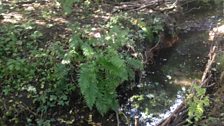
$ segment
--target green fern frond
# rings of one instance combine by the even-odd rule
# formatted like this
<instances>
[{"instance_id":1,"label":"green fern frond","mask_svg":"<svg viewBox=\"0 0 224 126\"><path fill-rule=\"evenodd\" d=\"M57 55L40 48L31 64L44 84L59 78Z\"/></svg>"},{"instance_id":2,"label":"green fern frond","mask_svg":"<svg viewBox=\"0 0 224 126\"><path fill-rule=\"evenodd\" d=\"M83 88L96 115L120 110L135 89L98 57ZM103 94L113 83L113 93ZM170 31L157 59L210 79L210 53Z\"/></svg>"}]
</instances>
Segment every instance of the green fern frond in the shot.
<instances>
[{"instance_id":1,"label":"green fern frond","mask_svg":"<svg viewBox=\"0 0 224 126\"><path fill-rule=\"evenodd\" d=\"M129 41L128 34L127 30L123 30L117 26L113 26L111 30L109 32L105 37L106 40L108 40L108 45L114 49L116 50L121 47L128 43Z\"/></svg>"},{"instance_id":2,"label":"green fern frond","mask_svg":"<svg viewBox=\"0 0 224 126\"><path fill-rule=\"evenodd\" d=\"M97 99L96 106L97 110L103 115L110 109L113 108L111 109L116 109L118 107L118 103L116 99L117 95L116 97L116 93L112 93L106 92L107 93L103 92L106 94L100 94Z\"/></svg>"},{"instance_id":3,"label":"green fern frond","mask_svg":"<svg viewBox=\"0 0 224 126\"><path fill-rule=\"evenodd\" d=\"M79 80L78 80L81 92L85 99L89 108L92 109L93 106L95 102L97 96L98 90L97 86L96 69L95 69L96 67L94 62L92 63L88 63L81 65L80 71Z\"/></svg>"},{"instance_id":4,"label":"green fern frond","mask_svg":"<svg viewBox=\"0 0 224 126\"><path fill-rule=\"evenodd\" d=\"M75 48L76 48L81 44L83 43L82 39L80 38L81 37L75 34L73 34L69 41L70 45L69 44L70 49Z\"/></svg>"},{"instance_id":5,"label":"green fern frond","mask_svg":"<svg viewBox=\"0 0 224 126\"><path fill-rule=\"evenodd\" d=\"M85 43L83 43L82 46L83 53L87 58L88 59L92 59L93 58L95 53L93 49L89 44Z\"/></svg>"},{"instance_id":6,"label":"green fern frond","mask_svg":"<svg viewBox=\"0 0 224 126\"><path fill-rule=\"evenodd\" d=\"M99 63L102 68L109 72L111 76L109 77L119 77L121 81L123 81L128 79L128 74L126 68L125 61L122 59L117 55L114 55L106 57L102 57L99 59Z\"/></svg>"}]
</instances>

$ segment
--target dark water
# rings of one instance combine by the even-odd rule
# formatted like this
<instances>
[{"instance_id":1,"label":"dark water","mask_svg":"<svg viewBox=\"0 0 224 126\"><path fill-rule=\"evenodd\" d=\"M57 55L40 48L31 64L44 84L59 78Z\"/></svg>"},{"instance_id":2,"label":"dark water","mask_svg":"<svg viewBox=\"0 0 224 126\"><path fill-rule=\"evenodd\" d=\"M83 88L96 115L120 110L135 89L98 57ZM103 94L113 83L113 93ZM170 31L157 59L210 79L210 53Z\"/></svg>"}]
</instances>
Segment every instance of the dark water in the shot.
<instances>
[{"instance_id":1,"label":"dark water","mask_svg":"<svg viewBox=\"0 0 224 126\"><path fill-rule=\"evenodd\" d=\"M187 90L190 85L195 81L199 81L201 76L204 69L205 64L207 61L207 55L209 50L210 44L208 40L208 31L204 31L200 32L188 33L181 38L181 40L175 47L161 50L161 51L156 61L155 65L150 65L148 69L144 73L145 75L140 84L138 84L136 92L133 96L128 99L128 103L124 106L122 108L125 113L131 121L131 125L134 125L134 118L138 117L140 122L142 126L151 126L155 125L170 114L181 102L184 97L184 94Z\"/></svg>"},{"instance_id":2,"label":"dark water","mask_svg":"<svg viewBox=\"0 0 224 126\"><path fill-rule=\"evenodd\" d=\"M154 126L167 117L171 114L182 101L184 98L185 94L192 83L196 83L200 81L205 65L207 62L207 57L211 43L209 40L209 32L212 28L217 26L218 23L223 16L220 9L214 10L212 8L211 12L205 13L200 13L197 15L192 14L184 17L184 22L179 25L181 30L180 40L175 47L161 50L156 61L155 65L149 65L147 70L143 73L144 77L137 87L133 94L125 105L121 106L121 110L126 116L126 122L130 122L130 126L133 126L135 122L135 118L138 118L140 126Z\"/></svg>"}]
</instances>

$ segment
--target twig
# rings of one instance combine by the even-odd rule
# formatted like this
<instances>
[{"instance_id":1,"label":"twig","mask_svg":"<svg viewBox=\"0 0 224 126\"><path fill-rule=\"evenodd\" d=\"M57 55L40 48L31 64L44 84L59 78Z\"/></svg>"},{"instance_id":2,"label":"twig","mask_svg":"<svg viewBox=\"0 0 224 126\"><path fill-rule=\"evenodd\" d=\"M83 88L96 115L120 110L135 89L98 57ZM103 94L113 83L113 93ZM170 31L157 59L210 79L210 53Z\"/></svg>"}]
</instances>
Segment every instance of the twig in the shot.
<instances>
[{"instance_id":1,"label":"twig","mask_svg":"<svg viewBox=\"0 0 224 126\"><path fill-rule=\"evenodd\" d=\"M119 114L118 111L115 111L116 114L117 126L120 126Z\"/></svg>"},{"instance_id":2,"label":"twig","mask_svg":"<svg viewBox=\"0 0 224 126\"><path fill-rule=\"evenodd\" d=\"M27 110L33 114L33 115L37 116L38 114L31 110L25 103L22 103L17 105L21 105L19 106L21 107L26 110Z\"/></svg>"},{"instance_id":3,"label":"twig","mask_svg":"<svg viewBox=\"0 0 224 126\"><path fill-rule=\"evenodd\" d=\"M122 112L119 113L121 114L125 117L126 121L126 124L129 126L130 124L130 122L127 116Z\"/></svg>"},{"instance_id":4,"label":"twig","mask_svg":"<svg viewBox=\"0 0 224 126\"><path fill-rule=\"evenodd\" d=\"M211 74L209 75L207 76L209 77L207 77L201 82L200 87L206 87L206 85L212 76Z\"/></svg>"},{"instance_id":5,"label":"twig","mask_svg":"<svg viewBox=\"0 0 224 126\"><path fill-rule=\"evenodd\" d=\"M209 88L215 85L217 83L213 83L211 84L203 87L208 88Z\"/></svg>"},{"instance_id":6,"label":"twig","mask_svg":"<svg viewBox=\"0 0 224 126\"><path fill-rule=\"evenodd\" d=\"M215 46L214 45L210 51L209 56L210 60L209 58L207 65L206 66L205 72L203 74L201 81L203 82L205 79L209 71L210 70L213 63L215 59L216 55L215 50L218 48Z\"/></svg>"},{"instance_id":7,"label":"twig","mask_svg":"<svg viewBox=\"0 0 224 126\"><path fill-rule=\"evenodd\" d=\"M135 119L134 126L139 126L139 116L135 116Z\"/></svg>"},{"instance_id":8,"label":"twig","mask_svg":"<svg viewBox=\"0 0 224 126\"><path fill-rule=\"evenodd\" d=\"M183 13L186 14L192 12L194 10L200 10L201 8L201 6L197 7L196 9L196 7L192 8L186 12Z\"/></svg>"},{"instance_id":9,"label":"twig","mask_svg":"<svg viewBox=\"0 0 224 126\"><path fill-rule=\"evenodd\" d=\"M152 6L155 7L159 5L158 2L154 2L141 6L138 8L131 10L129 11L136 11L140 10L151 7ZM154 5L155 6L153 6L153 5Z\"/></svg>"},{"instance_id":10,"label":"twig","mask_svg":"<svg viewBox=\"0 0 224 126\"><path fill-rule=\"evenodd\" d=\"M182 102L170 116L158 124L158 126L164 126L168 125L171 121L173 117L177 116L178 112L182 110L185 106L185 102Z\"/></svg>"}]
</instances>

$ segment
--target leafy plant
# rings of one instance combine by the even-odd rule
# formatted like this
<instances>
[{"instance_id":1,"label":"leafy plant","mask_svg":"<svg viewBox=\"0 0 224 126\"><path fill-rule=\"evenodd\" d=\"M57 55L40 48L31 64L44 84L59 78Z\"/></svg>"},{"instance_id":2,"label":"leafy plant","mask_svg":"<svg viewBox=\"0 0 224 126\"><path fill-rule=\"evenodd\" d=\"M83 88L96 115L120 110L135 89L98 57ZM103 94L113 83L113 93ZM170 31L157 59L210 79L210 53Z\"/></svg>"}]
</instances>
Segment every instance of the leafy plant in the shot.
<instances>
[{"instance_id":1,"label":"leafy plant","mask_svg":"<svg viewBox=\"0 0 224 126\"><path fill-rule=\"evenodd\" d=\"M93 106L96 106L97 110L102 114L104 114L110 109L116 110L118 106L118 101L116 100L117 96L116 89L122 82L129 79L133 79L134 75L129 74L131 73L134 74L134 70L143 68L140 61L130 57L124 52L119 52L119 49L129 42L128 34L127 30L123 30L118 28L119 27L113 26L107 34L104 35L100 38L89 38L84 41L81 38L82 35L75 32L73 36L70 41L70 47L69 51L65 55L64 63L78 62L82 63L80 65L79 76L78 80L80 89L83 96L89 108L92 109ZM126 62L128 61L135 61L133 62ZM129 69L130 73L127 73Z\"/></svg>"},{"instance_id":2,"label":"leafy plant","mask_svg":"<svg viewBox=\"0 0 224 126\"><path fill-rule=\"evenodd\" d=\"M152 28L151 28L148 26L147 25L145 22L138 19L131 18L133 19L130 20L132 24L137 25L139 27L140 27L144 34L146 38L150 41L152 41L153 37L153 33Z\"/></svg>"},{"instance_id":3,"label":"leafy plant","mask_svg":"<svg viewBox=\"0 0 224 126\"><path fill-rule=\"evenodd\" d=\"M195 90L195 95L191 94L189 95L187 99L189 100L187 102L188 106L188 114L189 118L188 121L191 122L190 120L193 119L195 119L195 121L199 121L202 117L204 112L205 107L209 105L209 100L208 96L205 96L206 90L205 88L201 88L199 85L193 84L193 90Z\"/></svg>"},{"instance_id":4,"label":"leafy plant","mask_svg":"<svg viewBox=\"0 0 224 126\"><path fill-rule=\"evenodd\" d=\"M64 47L57 42L50 44L48 48L44 49L40 46L38 48L39 39L44 35L31 24L24 24L22 25L18 25L2 26L0 32L2 33L0 39L0 69L1 95L3 101L6 107L1 108L1 113L8 113L3 115L2 120L5 121L9 121L17 123L19 122L19 114L23 113L28 113L27 118L35 118L37 123L41 125L49 123L46 113L48 113L50 108L57 106L65 106L69 104L69 97L70 93L74 91L76 85L72 83L69 79L69 74L70 70L69 66L62 64L59 62L62 58L64 54L63 48ZM26 102L22 101L26 98ZM28 103L30 105L25 105Z\"/></svg>"},{"instance_id":5,"label":"leafy plant","mask_svg":"<svg viewBox=\"0 0 224 126\"><path fill-rule=\"evenodd\" d=\"M134 79L136 70L142 69L142 62L137 58L132 56L128 51L122 48L126 45L132 46L133 42L130 38L129 31L120 26L110 25L108 27L104 27L105 31L98 38L90 37L87 32L89 32L87 28L83 28L79 26L75 27L70 27L74 32L69 42L65 41L61 42L61 36L58 41L58 35L52 36L53 40L45 39L46 35L47 34L41 33L48 27L36 25L33 20L22 24L13 24L1 26L0 33L0 75L1 95L0 104L5 107L0 107L0 113L3 114L1 121L15 125L21 123L25 125L49 125L57 120L53 117L48 116L57 109L62 108L69 105L70 102L71 94L76 94L80 92L75 88L80 86L80 91L87 105L91 109L95 107L103 116L109 109L116 110L118 106L117 95L116 88L125 81ZM84 2L80 0L59 0L64 9L68 14L72 12L72 7L75 2ZM51 13L47 13L43 12L41 16L46 19L51 18ZM20 116L24 114L26 116Z\"/></svg>"},{"instance_id":6,"label":"leafy plant","mask_svg":"<svg viewBox=\"0 0 224 126\"><path fill-rule=\"evenodd\" d=\"M58 1L61 5L61 6L63 9L65 13L66 14L70 14L72 11L72 7L75 2L79 2L81 0L58 0Z\"/></svg>"}]
</instances>

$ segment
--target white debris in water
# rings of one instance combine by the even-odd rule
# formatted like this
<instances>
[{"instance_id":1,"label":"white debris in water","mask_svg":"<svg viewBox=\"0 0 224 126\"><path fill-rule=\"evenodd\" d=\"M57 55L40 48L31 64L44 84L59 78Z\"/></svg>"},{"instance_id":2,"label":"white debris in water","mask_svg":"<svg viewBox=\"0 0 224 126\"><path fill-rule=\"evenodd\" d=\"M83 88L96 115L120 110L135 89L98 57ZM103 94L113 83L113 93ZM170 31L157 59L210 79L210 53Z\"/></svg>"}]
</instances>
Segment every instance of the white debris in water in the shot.
<instances>
[{"instance_id":1,"label":"white debris in water","mask_svg":"<svg viewBox=\"0 0 224 126\"><path fill-rule=\"evenodd\" d=\"M154 98L155 96L152 94L147 94L146 97L150 98Z\"/></svg>"},{"instance_id":2,"label":"white debris in water","mask_svg":"<svg viewBox=\"0 0 224 126\"><path fill-rule=\"evenodd\" d=\"M217 69L215 68L211 68L212 71L217 71Z\"/></svg>"},{"instance_id":3,"label":"white debris in water","mask_svg":"<svg viewBox=\"0 0 224 126\"><path fill-rule=\"evenodd\" d=\"M182 87L182 91L185 92L186 92L186 87Z\"/></svg>"},{"instance_id":4,"label":"white debris in water","mask_svg":"<svg viewBox=\"0 0 224 126\"><path fill-rule=\"evenodd\" d=\"M163 120L171 115L172 111L173 113L177 107L182 103L183 99L183 97L180 92L177 94L177 97L174 103L167 112L163 113L161 113L160 112L159 117L153 117L153 115L151 114L149 115L143 112L140 112L141 116L141 119L144 120L150 119L152 122L146 122L146 126L155 126Z\"/></svg>"},{"instance_id":5,"label":"white debris in water","mask_svg":"<svg viewBox=\"0 0 224 126\"><path fill-rule=\"evenodd\" d=\"M166 76L170 81L172 78L170 75L166 75Z\"/></svg>"}]
</instances>

